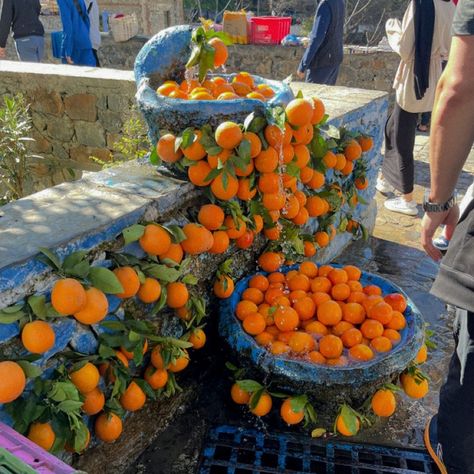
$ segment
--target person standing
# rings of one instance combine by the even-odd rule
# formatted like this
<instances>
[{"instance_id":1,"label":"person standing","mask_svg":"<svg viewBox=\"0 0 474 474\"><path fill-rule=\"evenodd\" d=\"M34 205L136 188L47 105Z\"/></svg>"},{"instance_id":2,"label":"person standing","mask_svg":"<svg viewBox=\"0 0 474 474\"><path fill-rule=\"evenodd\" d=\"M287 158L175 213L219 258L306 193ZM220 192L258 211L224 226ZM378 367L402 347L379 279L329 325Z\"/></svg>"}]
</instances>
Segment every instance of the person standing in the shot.
<instances>
[{"instance_id":1,"label":"person standing","mask_svg":"<svg viewBox=\"0 0 474 474\"><path fill-rule=\"evenodd\" d=\"M442 473L455 474L474 474L474 197L471 186L471 197L458 222L458 210L453 198L456 184L474 142L474 0L459 0L453 24L453 38L448 63L438 85L432 119L432 132L430 138L430 160L431 186L424 205L425 213L422 223L421 242L426 252L436 261L441 260L441 254L433 244L432 239L437 228L444 224L450 243L446 254L441 262L439 272L431 291L436 296L457 308L454 326L455 349L450 362L447 379L440 392L440 403L438 413L428 421L425 432L425 445Z\"/></svg>"},{"instance_id":2,"label":"person standing","mask_svg":"<svg viewBox=\"0 0 474 474\"><path fill-rule=\"evenodd\" d=\"M389 117L385 127L385 154L382 167L382 173L377 181L376 188L384 194L394 190L401 192L401 196L386 200L384 206L391 211L414 216L418 214L417 205L413 198L414 182L414 148L418 114L432 110L437 83L442 73L442 59L447 57L451 40L450 32L455 6L450 0L411 0L401 24L397 19L388 19L386 27L389 42L393 50L399 54L401 59L394 83L396 94L396 100L393 111Z\"/></svg>"},{"instance_id":3,"label":"person standing","mask_svg":"<svg viewBox=\"0 0 474 474\"><path fill-rule=\"evenodd\" d=\"M96 66L100 68L100 62L98 56L98 50L101 44L100 23L100 18L99 20L100 13L99 11L98 0L85 0L85 4L88 14L90 22L90 30L89 35L91 43L94 56L96 60Z\"/></svg>"},{"instance_id":4,"label":"person standing","mask_svg":"<svg viewBox=\"0 0 474 474\"><path fill-rule=\"evenodd\" d=\"M0 20L0 58L6 58L6 46L7 40L10 30L12 30L18 57L21 61L30 62L41 62L44 54L44 29L39 17L41 10L40 0L3 0L2 10Z\"/></svg>"},{"instance_id":5,"label":"person standing","mask_svg":"<svg viewBox=\"0 0 474 474\"><path fill-rule=\"evenodd\" d=\"M88 13L83 0L57 0L63 26L63 38L61 50L61 55L64 63L85 66L96 66L96 59L93 53L90 37L90 22Z\"/></svg>"},{"instance_id":6,"label":"person standing","mask_svg":"<svg viewBox=\"0 0 474 474\"><path fill-rule=\"evenodd\" d=\"M317 8L312 29L310 36L310 42L302 58L297 71L297 76L301 79L306 78L306 82L331 85L335 85L343 57L343 38L345 11L344 0L322 0L319 4Z\"/></svg>"}]
</instances>

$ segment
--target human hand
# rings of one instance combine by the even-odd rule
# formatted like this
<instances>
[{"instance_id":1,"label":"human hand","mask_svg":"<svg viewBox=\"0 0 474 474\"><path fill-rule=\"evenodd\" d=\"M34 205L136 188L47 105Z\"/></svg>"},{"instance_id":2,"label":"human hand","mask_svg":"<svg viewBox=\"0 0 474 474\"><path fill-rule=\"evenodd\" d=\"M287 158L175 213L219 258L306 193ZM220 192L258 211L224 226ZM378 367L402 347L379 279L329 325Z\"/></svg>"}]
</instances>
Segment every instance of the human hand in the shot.
<instances>
[{"instance_id":1,"label":"human hand","mask_svg":"<svg viewBox=\"0 0 474 474\"><path fill-rule=\"evenodd\" d=\"M72 57L66 56L66 62L71 65L75 64L74 63L71 58Z\"/></svg>"},{"instance_id":2,"label":"human hand","mask_svg":"<svg viewBox=\"0 0 474 474\"><path fill-rule=\"evenodd\" d=\"M296 74L299 79L304 79L305 77L305 73L300 71L297 71Z\"/></svg>"},{"instance_id":3,"label":"human hand","mask_svg":"<svg viewBox=\"0 0 474 474\"><path fill-rule=\"evenodd\" d=\"M459 207L456 205L444 212L428 212L423 216L421 232L421 242L426 252L433 260L438 261L442 258L442 253L434 246L432 241L437 228L442 225L445 225L445 235L448 240L451 240L459 218Z\"/></svg>"},{"instance_id":4,"label":"human hand","mask_svg":"<svg viewBox=\"0 0 474 474\"><path fill-rule=\"evenodd\" d=\"M0 58L5 58L6 56L6 49L4 48L0 48Z\"/></svg>"}]
</instances>

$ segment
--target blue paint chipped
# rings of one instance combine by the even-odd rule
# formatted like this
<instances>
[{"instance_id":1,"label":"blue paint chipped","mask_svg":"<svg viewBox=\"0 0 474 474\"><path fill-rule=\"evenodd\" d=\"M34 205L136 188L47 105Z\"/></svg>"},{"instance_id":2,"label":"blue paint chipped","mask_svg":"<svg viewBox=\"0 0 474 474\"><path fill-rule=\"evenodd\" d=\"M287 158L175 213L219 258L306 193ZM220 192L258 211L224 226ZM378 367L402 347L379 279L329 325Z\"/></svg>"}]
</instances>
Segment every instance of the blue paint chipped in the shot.
<instances>
[{"instance_id":1,"label":"blue paint chipped","mask_svg":"<svg viewBox=\"0 0 474 474\"><path fill-rule=\"evenodd\" d=\"M73 335L70 341L70 345L73 350L77 352L89 355L96 354L98 347L98 342L94 334L86 327L79 325L78 324L76 332Z\"/></svg>"},{"instance_id":2,"label":"blue paint chipped","mask_svg":"<svg viewBox=\"0 0 474 474\"><path fill-rule=\"evenodd\" d=\"M19 325L16 323L12 323L10 324L0 324L0 344L2 344L18 336L20 332L19 329Z\"/></svg>"}]
</instances>

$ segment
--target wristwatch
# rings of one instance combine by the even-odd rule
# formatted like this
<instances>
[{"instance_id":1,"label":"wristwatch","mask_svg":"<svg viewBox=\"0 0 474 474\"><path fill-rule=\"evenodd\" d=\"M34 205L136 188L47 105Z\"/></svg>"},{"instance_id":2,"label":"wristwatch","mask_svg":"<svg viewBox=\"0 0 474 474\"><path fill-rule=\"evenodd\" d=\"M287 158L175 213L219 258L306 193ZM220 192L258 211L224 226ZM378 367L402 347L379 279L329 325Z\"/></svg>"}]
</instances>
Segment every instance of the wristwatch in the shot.
<instances>
[{"instance_id":1,"label":"wristwatch","mask_svg":"<svg viewBox=\"0 0 474 474\"><path fill-rule=\"evenodd\" d=\"M433 203L429 201L429 191L428 189L424 196L423 207L424 212L444 212L450 209L455 205L456 201L454 193L445 203Z\"/></svg>"}]
</instances>

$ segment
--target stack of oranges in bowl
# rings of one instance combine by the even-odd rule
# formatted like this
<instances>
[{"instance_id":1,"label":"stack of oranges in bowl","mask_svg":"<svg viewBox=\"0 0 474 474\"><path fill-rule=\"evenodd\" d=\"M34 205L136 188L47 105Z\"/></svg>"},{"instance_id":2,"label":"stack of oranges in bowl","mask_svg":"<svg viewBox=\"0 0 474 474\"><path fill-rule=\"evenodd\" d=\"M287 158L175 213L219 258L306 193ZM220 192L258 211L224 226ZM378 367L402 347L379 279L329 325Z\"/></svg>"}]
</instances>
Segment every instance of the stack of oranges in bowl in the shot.
<instances>
[{"instance_id":1,"label":"stack of oranges in bowl","mask_svg":"<svg viewBox=\"0 0 474 474\"><path fill-rule=\"evenodd\" d=\"M274 355L332 366L342 366L359 364L373 359L389 352L401 342L401 332L407 325L404 313L408 305L405 297L398 293L383 295L380 287L376 285L363 286L360 281L361 269L351 265L339 269L327 264L319 267L311 261L305 261L297 269L286 272L274 271L266 275L258 274L251 278L236 307L235 316L241 321L244 331L255 338L256 342Z\"/></svg>"}]
</instances>

